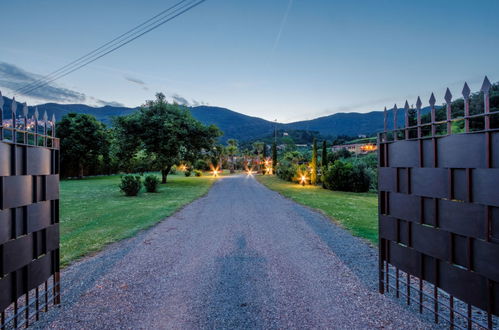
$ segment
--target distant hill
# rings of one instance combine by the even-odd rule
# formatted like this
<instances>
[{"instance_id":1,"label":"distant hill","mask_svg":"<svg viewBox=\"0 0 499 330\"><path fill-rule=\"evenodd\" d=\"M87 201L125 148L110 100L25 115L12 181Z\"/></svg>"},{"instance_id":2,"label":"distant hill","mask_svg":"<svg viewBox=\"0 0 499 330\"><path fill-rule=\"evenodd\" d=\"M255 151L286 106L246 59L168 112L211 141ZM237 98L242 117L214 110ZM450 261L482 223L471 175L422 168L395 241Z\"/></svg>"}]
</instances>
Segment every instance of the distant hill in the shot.
<instances>
[{"instance_id":1,"label":"distant hill","mask_svg":"<svg viewBox=\"0 0 499 330\"><path fill-rule=\"evenodd\" d=\"M375 111L367 113L339 113L310 120L285 124L277 123L278 131L293 130L314 131L318 132L323 136L336 136L341 135L356 136L362 134L368 135L381 131L383 127L383 111ZM189 107L193 117L206 125L214 124L224 132L223 141L233 138L243 141L261 138L272 134L276 123L259 118L249 116L224 108L208 106ZM111 117L127 115L137 110L139 108L116 107L112 106L94 107L78 104L64 104L48 103L37 106L41 116L46 110L50 118L54 112L58 121L67 113L74 112L94 115L99 120L108 125L111 124ZM4 118L10 118L10 111L11 99L4 97ZM402 110L398 119L399 126L404 122ZM29 107L29 115L33 115L34 107ZM391 110L389 116L390 127L393 120ZM18 103L18 113L22 112L22 105Z\"/></svg>"}]
</instances>

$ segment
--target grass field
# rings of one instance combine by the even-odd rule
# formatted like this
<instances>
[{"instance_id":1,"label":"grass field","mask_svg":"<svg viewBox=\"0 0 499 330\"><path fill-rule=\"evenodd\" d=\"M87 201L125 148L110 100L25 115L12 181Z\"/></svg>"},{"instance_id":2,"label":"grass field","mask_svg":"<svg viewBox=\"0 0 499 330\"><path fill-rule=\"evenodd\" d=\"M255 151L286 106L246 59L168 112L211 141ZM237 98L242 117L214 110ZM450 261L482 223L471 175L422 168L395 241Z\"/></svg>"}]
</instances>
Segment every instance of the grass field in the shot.
<instances>
[{"instance_id":1,"label":"grass field","mask_svg":"<svg viewBox=\"0 0 499 330\"><path fill-rule=\"evenodd\" d=\"M125 197L119 190L120 175L89 178L78 180L67 180L61 181L60 200L61 264L64 266L81 257L100 250L106 245L134 235L139 231L151 226L172 214L183 206L205 194L216 179L209 176L186 178L183 174L167 176L169 181L166 185L160 185L159 193L145 193L144 188L138 197Z\"/></svg>"},{"instance_id":2,"label":"grass field","mask_svg":"<svg viewBox=\"0 0 499 330\"><path fill-rule=\"evenodd\" d=\"M366 239L372 243L377 245L378 235L378 227L377 223L378 205L377 195L373 193L358 193L340 192L323 189L321 186L302 186L297 184L284 181L274 176L257 176L257 179L267 187L299 203L321 211L338 222L345 228L349 230L355 235Z\"/></svg>"}]
</instances>

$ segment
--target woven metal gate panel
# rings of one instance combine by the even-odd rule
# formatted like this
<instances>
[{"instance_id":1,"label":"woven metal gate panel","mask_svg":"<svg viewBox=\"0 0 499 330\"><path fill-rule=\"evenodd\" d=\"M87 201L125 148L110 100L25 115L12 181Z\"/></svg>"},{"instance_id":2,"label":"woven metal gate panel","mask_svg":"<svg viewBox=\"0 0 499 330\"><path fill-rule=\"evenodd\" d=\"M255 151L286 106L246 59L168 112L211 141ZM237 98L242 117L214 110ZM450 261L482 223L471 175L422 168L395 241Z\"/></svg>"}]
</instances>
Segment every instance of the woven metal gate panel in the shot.
<instances>
[{"instance_id":1,"label":"woven metal gate panel","mask_svg":"<svg viewBox=\"0 0 499 330\"><path fill-rule=\"evenodd\" d=\"M434 314L436 322L443 319L453 327L477 327L494 328L495 315L499 315L499 130L490 128L490 119L485 119L486 127L479 132L470 132L466 122L467 133L451 134L452 117L442 123L431 122L426 125L421 123L419 101L417 125L397 129L384 133L379 136L379 205L380 289L382 293L389 291L406 298L408 304L414 304L421 312L426 308ZM435 134L437 124L445 124L449 129L442 135ZM429 125L429 136L423 136L421 129ZM484 117L489 118L486 111Z\"/></svg>"},{"instance_id":2,"label":"woven metal gate panel","mask_svg":"<svg viewBox=\"0 0 499 330\"><path fill-rule=\"evenodd\" d=\"M21 126L9 124L4 120L0 130L0 298L1 328L15 328L29 325L30 321L38 319L40 311L48 309L49 304L59 304L59 154L58 141L53 134L47 136L47 121L40 123L36 122L36 128L43 128L35 134L34 130L29 131L29 125L26 119L23 124L21 118Z\"/></svg>"}]
</instances>

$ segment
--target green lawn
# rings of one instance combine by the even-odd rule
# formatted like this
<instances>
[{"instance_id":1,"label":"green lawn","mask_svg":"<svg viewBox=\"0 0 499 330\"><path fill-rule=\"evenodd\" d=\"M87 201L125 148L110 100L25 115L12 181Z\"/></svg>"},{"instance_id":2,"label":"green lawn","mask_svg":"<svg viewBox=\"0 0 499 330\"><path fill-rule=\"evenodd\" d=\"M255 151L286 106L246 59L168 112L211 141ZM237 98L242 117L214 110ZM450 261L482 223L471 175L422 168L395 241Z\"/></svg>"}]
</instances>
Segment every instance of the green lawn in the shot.
<instances>
[{"instance_id":1,"label":"green lawn","mask_svg":"<svg viewBox=\"0 0 499 330\"><path fill-rule=\"evenodd\" d=\"M371 193L354 193L333 191L324 189L319 186L312 186L308 185L304 186L284 181L274 176L257 176L257 179L267 187L299 203L321 211L335 220L355 235L363 238L377 245L378 235L378 223L377 225L378 203L377 194Z\"/></svg>"},{"instance_id":2,"label":"green lawn","mask_svg":"<svg viewBox=\"0 0 499 330\"><path fill-rule=\"evenodd\" d=\"M183 174L167 176L169 181L166 185L160 185L159 193L146 193L142 191L138 197L125 197L119 190L120 175L61 181L60 189L61 264L65 266L76 259L100 250L106 245L134 235L139 231L149 227L172 214L183 206L205 194L216 179L209 176L186 178Z\"/></svg>"}]
</instances>

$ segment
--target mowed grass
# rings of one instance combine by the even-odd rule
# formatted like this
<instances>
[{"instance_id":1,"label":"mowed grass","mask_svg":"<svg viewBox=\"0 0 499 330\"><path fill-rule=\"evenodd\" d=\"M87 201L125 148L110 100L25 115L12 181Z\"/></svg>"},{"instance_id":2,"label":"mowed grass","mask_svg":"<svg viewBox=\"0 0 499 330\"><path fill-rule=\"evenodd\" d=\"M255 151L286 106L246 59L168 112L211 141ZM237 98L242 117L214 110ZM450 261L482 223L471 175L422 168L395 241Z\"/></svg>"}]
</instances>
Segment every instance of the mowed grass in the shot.
<instances>
[{"instance_id":1,"label":"mowed grass","mask_svg":"<svg viewBox=\"0 0 499 330\"><path fill-rule=\"evenodd\" d=\"M258 180L267 187L301 204L321 211L336 221L355 235L363 238L377 245L378 235L378 203L377 194L371 193L358 193L342 192L327 190L319 186L313 186L309 185L303 186L297 184L284 181L274 176L257 176Z\"/></svg>"},{"instance_id":2,"label":"mowed grass","mask_svg":"<svg viewBox=\"0 0 499 330\"><path fill-rule=\"evenodd\" d=\"M146 193L143 187L138 197L126 197L119 191L120 175L90 178L79 180L62 180L60 186L60 220L61 242L61 265L65 266L77 259L100 250L106 245L132 236L138 232L155 224L161 220L171 215L182 207L205 194L216 179L209 176L195 177L186 177L181 173L177 175L169 175L167 185L159 185L159 193Z\"/></svg>"}]
</instances>

